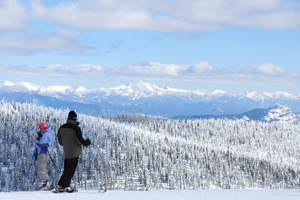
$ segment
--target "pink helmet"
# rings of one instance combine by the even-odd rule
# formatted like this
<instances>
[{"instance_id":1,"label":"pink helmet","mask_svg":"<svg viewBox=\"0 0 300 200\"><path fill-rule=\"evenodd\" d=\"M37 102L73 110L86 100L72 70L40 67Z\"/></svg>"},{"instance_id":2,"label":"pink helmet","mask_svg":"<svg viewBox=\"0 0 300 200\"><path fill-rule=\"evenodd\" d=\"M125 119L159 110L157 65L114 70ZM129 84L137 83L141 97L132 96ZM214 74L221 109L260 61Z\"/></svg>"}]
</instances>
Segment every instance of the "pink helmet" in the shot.
<instances>
[{"instance_id":1,"label":"pink helmet","mask_svg":"<svg viewBox=\"0 0 300 200\"><path fill-rule=\"evenodd\" d=\"M40 129L42 131L48 128L46 124L47 123L42 122L44 123L40 123L38 127L38 129Z\"/></svg>"}]
</instances>

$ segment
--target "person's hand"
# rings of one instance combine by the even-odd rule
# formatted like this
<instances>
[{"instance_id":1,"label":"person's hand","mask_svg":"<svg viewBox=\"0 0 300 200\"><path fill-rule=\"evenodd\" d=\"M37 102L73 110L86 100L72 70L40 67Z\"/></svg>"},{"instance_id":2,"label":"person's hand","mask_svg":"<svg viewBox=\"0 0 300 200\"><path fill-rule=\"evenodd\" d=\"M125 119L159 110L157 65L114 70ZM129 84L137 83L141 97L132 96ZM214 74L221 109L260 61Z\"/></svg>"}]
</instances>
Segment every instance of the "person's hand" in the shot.
<instances>
[{"instance_id":1,"label":"person's hand","mask_svg":"<svg viewBox=\"0 0 300 200\"><path fill-rule=\"evenodd\" d=\"M86 146L89 146L91 143L92 142L88 139L86 139Z\"/></svg>"},{"instance_id":2,"label":"person's hand","mask_svg":"<svg viewBox=\"0 0 300 200\"><path fill-rule=\"evenodd\" d=\"M38 139L34 136L32 136L32 138L33 140Z\"/></svg>"}]
</instances>

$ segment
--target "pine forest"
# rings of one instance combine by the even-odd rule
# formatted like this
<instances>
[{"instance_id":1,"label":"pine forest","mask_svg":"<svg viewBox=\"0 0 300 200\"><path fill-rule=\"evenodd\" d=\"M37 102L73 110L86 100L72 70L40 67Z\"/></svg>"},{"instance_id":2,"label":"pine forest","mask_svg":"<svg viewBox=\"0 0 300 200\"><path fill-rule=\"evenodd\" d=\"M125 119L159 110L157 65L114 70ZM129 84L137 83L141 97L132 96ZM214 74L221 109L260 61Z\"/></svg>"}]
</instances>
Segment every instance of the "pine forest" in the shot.
<instances>
[{"instance_id":1,"label":"pine forest","mask_svg":"<svg viewBox=\"0 0 300 200\"><path fill-rule=\"evenodd\" d=\"M90 148L84 146L74 178L73 183L76 188L88 190L97 188L105 188L109 190L164 190L223 189L263 188L274 189L288 188L293 189L299 188L300 146L299 142L300 128L298 123L281 123L277 122L265 123L258 121L219 119L209 119L179 120L138 114L132 115L106 116L90 116L78 113L78 119L84 138L89 138L92 142ZM51 181L55 185L62 172L64 159L62 147L58 143L56 135L59 127L66 122L69 109L55 109L27 103L8 102L1 100L0 105L0 192L19 191L32 191L37 187L39 180L35 168L35 162L32 157L35 146L31 136L37 135L39 123L44 122L54 131L52 149L50 154L53 161L49 160L47 166Z\"/></svg>"}]
</instances>

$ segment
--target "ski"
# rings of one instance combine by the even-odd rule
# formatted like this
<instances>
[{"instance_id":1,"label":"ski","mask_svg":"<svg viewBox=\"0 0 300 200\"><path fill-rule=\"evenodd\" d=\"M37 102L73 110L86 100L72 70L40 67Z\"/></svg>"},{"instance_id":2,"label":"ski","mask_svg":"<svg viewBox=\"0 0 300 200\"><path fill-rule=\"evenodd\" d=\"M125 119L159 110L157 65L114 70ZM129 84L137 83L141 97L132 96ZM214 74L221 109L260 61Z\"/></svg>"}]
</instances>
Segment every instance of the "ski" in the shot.
<instances>
[{"instance_id":1,"label":"ski","mask_svg":"<svg viewBox=\"0 0 300 200\"><path fill-rule=\"evenodd\" d=\"M55 187L52 191L54 193L72 193L77 192L79 191L73 188L70 189L72 190L64 188L59 188Z\"/></svg>"},{"instance_id":2,"label":"ski","mask_svg":"<svg viewBox=\"0 0 300 200\"><path fill-rule=\"evenodd\" d=\"M56 189L51 191L54 193L74 193L79 191L77 190L75 190L71 192L64 191L60 191ZM108 191L105 189L103 190L98 190L98 193L105 193Z\"/></svg>"},{"instance_id":3,"label":"ski","mask_svg":"<svg viewBox=\"0 0 300 200\"><path fill-rule=\"evenodd\" d=\"M56 194L61 193L75 193L79 191L77 190L75 190L71 192L64 191L54 190L53 189L52 193L58 193Z\"/></svg>"}]
</instances>

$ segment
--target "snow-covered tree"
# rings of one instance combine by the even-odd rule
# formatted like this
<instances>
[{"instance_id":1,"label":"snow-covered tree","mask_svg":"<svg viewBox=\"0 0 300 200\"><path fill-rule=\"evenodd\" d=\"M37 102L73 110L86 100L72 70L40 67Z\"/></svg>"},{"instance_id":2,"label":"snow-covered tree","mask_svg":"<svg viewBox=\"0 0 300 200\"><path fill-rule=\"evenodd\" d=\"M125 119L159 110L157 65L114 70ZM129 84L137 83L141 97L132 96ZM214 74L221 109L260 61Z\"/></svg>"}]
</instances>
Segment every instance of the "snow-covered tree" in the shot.
<instances>
[{"instance_id":1,"label":"snow-covered tree","mask_svg":"<svg viewBox=\"0 0 300 200\"><path fill-rule=\"evenodd\" d=\"M299 137L300 129L297 123L292 124L275 122L269 123L254 121L220 119L198 120L177 120L145 115L89 116L78 113L78 119L85 138L90 138L92 142L90 155L89 148L84 148L74 179L77 187L87 189L99 187L118 190L146 190L169 189L212 189L221 188L225 189L256 188L299 188L299 159L300 154ZM0 103L0 191L9 191L32 190L37 186L38 180L35 170L35 163L31 158L34 145L30 135L37 135L37 127L40 122L45 122L54 132L51 156L57 169L50 160L48 164L48 168L52 182L56 184L63 168L63 156L62 147L58 144L56 136L59 127L66 121L69 110L63 109L55 109L26 103L6 102L3 99Z\"/></svg>"}]
</instances>

